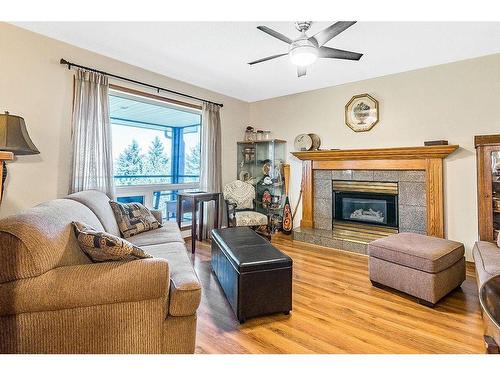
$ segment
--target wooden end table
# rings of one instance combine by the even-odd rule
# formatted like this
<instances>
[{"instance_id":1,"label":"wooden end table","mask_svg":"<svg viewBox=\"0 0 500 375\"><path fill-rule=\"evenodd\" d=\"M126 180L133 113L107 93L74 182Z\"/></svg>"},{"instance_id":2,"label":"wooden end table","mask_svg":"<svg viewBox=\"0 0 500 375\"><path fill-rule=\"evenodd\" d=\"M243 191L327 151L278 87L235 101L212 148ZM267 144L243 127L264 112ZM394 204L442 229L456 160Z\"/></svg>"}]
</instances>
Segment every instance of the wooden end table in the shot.
<instances>
[{"instance_id":1,"label":"wooden end table","mask_svg":"<svg viewBox=\"0 0 500 375\"><path fill-rule=\"evenodd\" d=\"M197 191L198 192L192 192L178 193L177 198L177 223L180 229L181 227L181 222L183 214L183 201L187 201L191 203L192 220L191 229L191 250L194 255L195 252L195 241L197 238L200 242L203 238L203 226L204 206L204 202L215 201L215 209L214 228L219 228L219 215L220 199L221 193ZM197 209L198 205L199 218L198 229L199 234L197 237Z\"/></svg>"}]
</instances>

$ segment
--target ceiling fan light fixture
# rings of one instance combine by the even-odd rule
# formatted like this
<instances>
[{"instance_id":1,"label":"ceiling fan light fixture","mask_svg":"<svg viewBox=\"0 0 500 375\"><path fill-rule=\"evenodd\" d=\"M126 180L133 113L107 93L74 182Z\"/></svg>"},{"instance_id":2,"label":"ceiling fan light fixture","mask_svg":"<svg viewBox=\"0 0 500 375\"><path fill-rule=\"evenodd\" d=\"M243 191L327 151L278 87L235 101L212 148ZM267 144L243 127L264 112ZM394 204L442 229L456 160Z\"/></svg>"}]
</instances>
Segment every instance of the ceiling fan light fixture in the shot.
<instances>
[{"instance_id":1,"label":"ceiling fan light fixture","mask_svg":"<svg viewBox=\"0 0 500 375\"><path fill-rule=\"evenodd\" d=\"M318 57L318 51L316 46L306 38L305 33L302 37L290 44L289 56L292 63L297 66L306 66L310 65L315 62Z\"/></svg>"}]
</instances>

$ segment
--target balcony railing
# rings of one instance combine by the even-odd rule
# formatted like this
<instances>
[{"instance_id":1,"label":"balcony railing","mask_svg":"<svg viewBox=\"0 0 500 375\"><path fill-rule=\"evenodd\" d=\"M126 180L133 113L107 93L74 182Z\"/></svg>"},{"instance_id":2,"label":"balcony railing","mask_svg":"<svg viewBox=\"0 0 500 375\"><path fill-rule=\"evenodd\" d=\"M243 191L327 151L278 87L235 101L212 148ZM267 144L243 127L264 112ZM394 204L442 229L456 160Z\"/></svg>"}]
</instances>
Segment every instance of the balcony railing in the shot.
<instances>
[{"instance_id":1,"label":"balcony railing","mask_svg":"<svg viewBox=\"0 0 500 375\"><path fill-rule=\"evenodd\" d=\"M134 175L120 176L115 176L117 197L119 201L128 202L137 201L149 208L161 210L163 218L167 220L175 220L177 214L176 209L177 197L178 191L195 190L199 188L199 175L177 175L179 182L175 183L169 182L159 182L153 180L159 178L174 178L174 175ZM121 184L117 181L131 178L139 180L141 179L144 183L125 184ZM183 220L190 221L190 208L184 206L184 211ZM189 178L193 180L188 182L180 182L179 179Z\"/></svg>"},{"instance_id":2,"label":"balcony railing","mask_svg":"<svg viewBox=\"0 0 500 375\"><path fill-rule=\"evenodd\" d=\"M199 181L199 175L187 174L170 174L168 175L115 175L114 178L117 186L125 186L144 185L148 185L157 183L164 184L184 183L191 182L195 182ZM133 180L129 183L125 183L126 180ZM168 181L156 181L162 179L166 180ZM190 181L185 181L185 179L190 179ZM147 179L151 180L149 183Z\"/></svg>"}]
</instances>

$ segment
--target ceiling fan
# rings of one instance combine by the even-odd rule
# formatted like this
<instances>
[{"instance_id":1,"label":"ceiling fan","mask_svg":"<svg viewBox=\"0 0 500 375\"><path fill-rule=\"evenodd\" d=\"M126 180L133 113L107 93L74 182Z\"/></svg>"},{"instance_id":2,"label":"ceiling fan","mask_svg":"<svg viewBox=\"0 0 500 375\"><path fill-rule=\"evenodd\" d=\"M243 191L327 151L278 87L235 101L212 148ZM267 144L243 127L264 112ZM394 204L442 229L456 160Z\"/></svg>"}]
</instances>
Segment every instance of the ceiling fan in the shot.
<instances>
[{"instance_id":1,"label":"ceiling fan","mask_svg":"<svg viewBox=\"0 0 500 375\"><path fill-rule=\"evenodd\" d=\"M291 62L297 66L297 73L299 77L306 75L306 67L315 62L317 58L329 58L349 60L358 60L364 55L359 53L332 48L323 45L327 42L344 31L357 22L355 21L339 21L310 37L306 36L306 31L311 27L312 21L295 22L295 27L301 34L297 39L293 40L278 32L266 26L257 26L258 29L290 45L288 53L284 53L270 56L253 61L247 64L252 65L263 62L283 56L289 55Z\"/></svg>"}]
</instances>

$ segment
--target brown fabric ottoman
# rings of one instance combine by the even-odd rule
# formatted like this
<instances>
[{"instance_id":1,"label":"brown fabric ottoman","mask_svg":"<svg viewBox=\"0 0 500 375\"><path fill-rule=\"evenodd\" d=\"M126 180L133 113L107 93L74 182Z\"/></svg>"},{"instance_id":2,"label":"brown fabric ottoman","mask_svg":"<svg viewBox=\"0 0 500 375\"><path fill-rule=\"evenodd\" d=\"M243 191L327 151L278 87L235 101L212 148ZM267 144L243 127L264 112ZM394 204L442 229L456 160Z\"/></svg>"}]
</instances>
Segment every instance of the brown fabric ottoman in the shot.
<instances>
[{"instance_id":1,"label":"brown fabric ottoman","mask_svg":"<svg viewBox=\"0 0 500 375\"><path fill-rule=\"evenodd\" d=\"M369 260L369 273L371 282L375 286L387 286L418 298L420 303L429 306L433 306L442 298L451 291L462 284L465 279L465 268L464 247L461 243L444 239L412 233L400 233L370 242L368 246Z\"/></svg>"}]
</instances>

